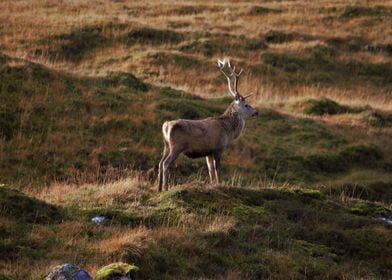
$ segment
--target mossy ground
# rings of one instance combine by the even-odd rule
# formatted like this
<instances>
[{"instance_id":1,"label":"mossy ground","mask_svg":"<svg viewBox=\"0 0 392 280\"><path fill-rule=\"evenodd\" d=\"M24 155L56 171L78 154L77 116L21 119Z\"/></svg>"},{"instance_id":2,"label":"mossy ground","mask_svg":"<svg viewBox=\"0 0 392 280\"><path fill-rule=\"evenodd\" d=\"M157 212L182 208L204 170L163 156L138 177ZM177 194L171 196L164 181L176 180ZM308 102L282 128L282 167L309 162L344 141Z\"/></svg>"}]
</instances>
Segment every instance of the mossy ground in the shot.
<instances>
[{"instance_id":1,"label":"mossy ground","mask_svg":"<svg viewBox=\"0 0 392 280\"><path fill-rule=\"evenodd\" d=\"M94 271L106 262L117 261L132 263L140 267L139 279L171 279L224 278L233 275L242 279L268 278L279 279L289 273L296 279L307 277L314 279L321 277L325 279L347 278L351 279L371 277L387 279L391 271L389 259L391 244L390 225L376 218L391 216L391 210L379 204L361 201L342 202L330 195L315 189L302 189L282 187L268 188L209 186L203 182L186 184L175 188L166 193L157 193L148 186L148 182L136 178L101 186L89 185L82 187L60 186L43 191L37 195L67 212L62 223L52 222L40 224L30 221L24 222L6 214L1 220L1 231L5 236L2 256L2 265L10 261L43 268L34 271L13 269L8 274L14 277L39 277L46 272L44 268L48 262L65 262L70 260L87 269ZM106 215L107 221L100 225L94 225L89 220L96 214ZM85 198L76 204L75 197ZM19 226L12 226L18 220ZM71 238L73 243L66 244Z\"/></svg>"}]
</instances>

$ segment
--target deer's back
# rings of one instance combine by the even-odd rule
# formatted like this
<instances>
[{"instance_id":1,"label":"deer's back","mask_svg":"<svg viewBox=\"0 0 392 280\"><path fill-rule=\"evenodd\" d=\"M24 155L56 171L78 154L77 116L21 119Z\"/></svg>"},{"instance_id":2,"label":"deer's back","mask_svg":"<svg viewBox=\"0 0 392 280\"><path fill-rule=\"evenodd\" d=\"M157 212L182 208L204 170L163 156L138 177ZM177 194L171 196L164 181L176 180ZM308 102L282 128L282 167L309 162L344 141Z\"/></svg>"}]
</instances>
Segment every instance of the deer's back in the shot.
<instances>
[{"instance_id":1,"label":"deer's back","mask_svg":"<svg viewBox=\"0 0 392 280\"><path fill-rule=\"evenodd\" d=\"M222 126L219 120L215 118L207 118L209 119L197 120L185 120L183 119L165 122L163 125L163 135L166 141L172 145L182 146L184 149L184 153L189 155L191 157L197 157L206 155L217 149L221 148L227 144L227 138L223 133Z\"/></svg>"}]
</instances>

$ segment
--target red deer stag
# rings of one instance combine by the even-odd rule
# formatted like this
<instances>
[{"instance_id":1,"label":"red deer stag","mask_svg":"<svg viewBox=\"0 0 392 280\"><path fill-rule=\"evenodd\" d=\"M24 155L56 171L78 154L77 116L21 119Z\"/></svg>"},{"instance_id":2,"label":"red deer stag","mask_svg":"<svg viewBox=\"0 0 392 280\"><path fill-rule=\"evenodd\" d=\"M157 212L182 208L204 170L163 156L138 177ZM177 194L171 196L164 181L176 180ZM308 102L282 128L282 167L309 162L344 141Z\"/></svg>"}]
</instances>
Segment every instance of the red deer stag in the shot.
<instances>
[{"instance_id":1,"label":"red deer stag","mask_svg":"<svg viewBox=\"0 0 392 280\"><path fill-rule=\"evenodd\" d=\"M227 79L229 93L234 97L234 101L227 108L223 115L200 120L191 120L181 119L164 122L162 127L164 147L163 155L159 164L158 185L158 191L162 191L162 187L168 191L168 176L169 168L176 159L182 153L191 158L206 157L211 183L219 183L220 178L220 162L223 151L231 142L239 137L245 125L245 118L258 115L257 111L246 102L246 98L252 95L242 96L238 91L238 83L242 70L235 73L235 66L232 67L229 60L224 59L223 61L218 60L218 67Z\"/></svg>"}]
</instances>

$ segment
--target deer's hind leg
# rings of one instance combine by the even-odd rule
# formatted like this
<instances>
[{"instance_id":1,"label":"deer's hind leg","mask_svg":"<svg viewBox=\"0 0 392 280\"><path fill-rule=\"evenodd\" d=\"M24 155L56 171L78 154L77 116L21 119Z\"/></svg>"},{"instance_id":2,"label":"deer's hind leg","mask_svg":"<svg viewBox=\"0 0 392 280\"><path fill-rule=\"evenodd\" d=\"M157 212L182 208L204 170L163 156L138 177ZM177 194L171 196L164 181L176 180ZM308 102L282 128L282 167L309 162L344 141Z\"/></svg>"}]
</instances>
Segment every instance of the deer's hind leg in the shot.
<instances>
[{"instance_id":1,"label":"deer's hind leg","mask_svg":"<svg viewBox=\"0 0 392 280\"><path fill-rule=\"evenodd\" d=\"M169 144L164 139L164 149L162 155L162 157L159 163L158 181L158 190L159 192L162 191L163 177L163 163L165 159L166 159L169 154Z\"/></svg>"},{"instance_id":2,"label":"deer's hind leg","mask_svg":"<svg viewBox=\"0 0 392 280\"><path fill-rule=\"evenodd\" d=\"M166 191L168 190L168 182L169 168L171 165L184 150L184 148L180 146L169 146L169 153L165 159L164 159L162 164L163 174L162 178L163 176L162 182L163 180L163 186Z\"/></svg>"},{"instance_id":3,"label":"deer's hind leg","mask_svg":"<svg viewBox=\"0 0 392 280\"><path fill-rule=\"evenodd\" d=\"M220 174L221 162L222 150L219 150L214 153L213 162L214 169L215 173L215 179L216 184L219 184L220 182Z\"/></svg>"}]
</instances>

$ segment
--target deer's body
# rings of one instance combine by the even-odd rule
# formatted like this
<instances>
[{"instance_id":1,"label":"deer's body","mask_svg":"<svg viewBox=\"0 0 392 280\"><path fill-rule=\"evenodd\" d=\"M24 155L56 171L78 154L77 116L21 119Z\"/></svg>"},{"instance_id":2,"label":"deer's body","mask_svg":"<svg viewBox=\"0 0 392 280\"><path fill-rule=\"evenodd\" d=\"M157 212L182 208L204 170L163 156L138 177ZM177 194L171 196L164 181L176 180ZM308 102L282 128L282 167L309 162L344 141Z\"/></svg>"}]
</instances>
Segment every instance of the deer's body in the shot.
<instances>
[{"instance_id":1,"label":"deer's body","mask_svg":"<svg viewBox=\"0 0 392 280\"><path fill-rule=\"evenodd\" d=\"M245 98L236 91L235 96L232 90L230 77L225 75L228 79L229 86L229 90L236 98L226 110L223 115L200 120L189 120L181 119L165 122L162 127L164 147L163 155L159 165L159 191L162 191L162 185L167 191L168 185L168 170L170 166L181 153L185 154L188 158L195 158L206 157L211 183L219 183L220 159L225 148L233 141L239 137L245 125L245 117L257 115L257 112L245 102ZM219 62L223 64L221 71L227 62ZM232 76L235 74L239 76L233 69ZM235 85L239 82L237 78ZM228 64L231 69L230 62Z\"/></svg>"}]
</instances>

